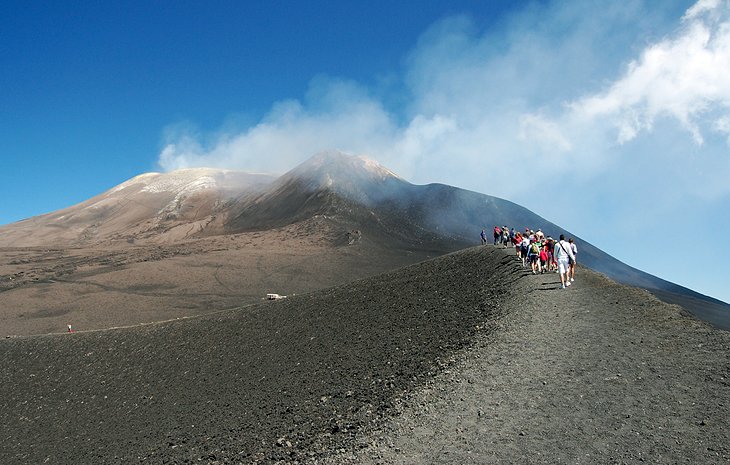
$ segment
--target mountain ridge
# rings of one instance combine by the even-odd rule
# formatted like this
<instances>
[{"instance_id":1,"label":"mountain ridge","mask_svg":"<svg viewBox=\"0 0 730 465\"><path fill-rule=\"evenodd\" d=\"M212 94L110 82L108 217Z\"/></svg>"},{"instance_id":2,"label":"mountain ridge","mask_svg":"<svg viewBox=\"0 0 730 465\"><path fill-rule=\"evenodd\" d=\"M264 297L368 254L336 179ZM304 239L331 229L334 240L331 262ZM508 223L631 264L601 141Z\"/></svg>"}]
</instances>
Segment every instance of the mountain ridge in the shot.
<instances>
[{"instance_id":1,"label":"mountain ridge","mask_svg":"<svg viewBox=\"0 0 730 465\"><path fill-rule=\"evenodd\" d=\"M730 329L730 305L638 270L614 258L577 236L521 206L507 200L442 184L415 185L408 182L375 161L334 151L325 151L317 154L280 176L207 169L189 169L166 174L149 173L138 176L78 205L0 228L0 241L6 246L65 244L72 246L174 243L202 238L269 231L319 217L327 218L342 237L356 230L366 237L404 249L447 252L475 244L480 229L494 225L539 228L556 238L559 234L574 237L579 247L581 263L622 283L653 290L670 303L681 303L694 314L726 329Z\"/></svg>"}]
</instances>

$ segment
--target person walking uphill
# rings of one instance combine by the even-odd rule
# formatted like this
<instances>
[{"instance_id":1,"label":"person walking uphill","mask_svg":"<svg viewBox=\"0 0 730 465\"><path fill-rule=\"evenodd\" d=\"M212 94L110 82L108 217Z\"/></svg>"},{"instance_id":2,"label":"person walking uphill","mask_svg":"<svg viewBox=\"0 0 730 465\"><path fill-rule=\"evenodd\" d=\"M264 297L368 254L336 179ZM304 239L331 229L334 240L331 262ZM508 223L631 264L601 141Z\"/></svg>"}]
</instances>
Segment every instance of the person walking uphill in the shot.
<instances>
[{"instance_id":1,"label":"person walking uphill","mask_svg":"<svg viewBox=\"0 0 730 465\"><path fill-rule=\"evenodd\" d=\"M561 288L564 289L571 284L569 277L570 266L575 260L572 249L569 243L565 241L565 236L561 233L560 239L554 246L553 254L558 264L558 271L560 275L561 283Z\"/></svg>"},{"instance_id":2,"label":"person walking uphill","mask_svg":"<svg viewBox=\"0 0 730 465\"><path fill-rule=\"evenodd\" d=\"M575 269L577 261L577 253L578 255L577 247L575 243L573 238L569 238L568 242L570 246L573 253L573 260L570 266L569 274L570 282L575 282Z\"/></svg>"}]
</instances>

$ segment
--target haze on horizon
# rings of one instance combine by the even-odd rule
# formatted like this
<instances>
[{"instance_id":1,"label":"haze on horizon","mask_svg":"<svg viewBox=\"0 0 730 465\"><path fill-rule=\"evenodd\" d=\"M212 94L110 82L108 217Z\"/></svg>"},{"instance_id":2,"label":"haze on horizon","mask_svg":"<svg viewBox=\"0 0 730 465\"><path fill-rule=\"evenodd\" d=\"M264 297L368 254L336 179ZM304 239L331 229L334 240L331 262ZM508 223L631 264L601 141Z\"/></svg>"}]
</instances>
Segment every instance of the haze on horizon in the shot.
<instances>
[{"instance_id":1,"label":"haze on horizon","mask_svg":"<svg viewBox=\"0 0 730 465\"><path fill-rule=\"evenodd\" d=\"M81 114L66 146L37 146L11 133L15 129L29 139L43 131L3 117L3 157L21 156L9 164L13 173L38 173L55 165L47 159L55 156L73 167L77 151L89 153L73 175L3 176L4 197L21 198L0 224L76 203L145 171L202 166L281 174L320 150L335 149L372 158L415 184L440 182L511 200L572 231L622 261L650 273L730 303L727 270L703 237L722 236L730 227L730 7L728 0L667 2L630 1L610 6L600 2L534 2L505 6L501 2L467 3L460 11L428 3L419 17L408 3L378 12L375 6L347 17L344 10L319 6L324 19L316 20L314 10L293 9L293 17L282 18L279 12L246 12L275 22L272 31L239 23L242 13L231 15L230 24L215 6L204 17L226 34L205 33L196 41L186 37L193 10L184 6L168 27L130 14L122 16L122 25L135 25L153 39L145 57L135 60L129 50L100 56L125 68L124 76L140 72L131 85L105 71L94 74L110 82L95 83L96 95L84 94L73 86L73 72L59 74L52 88L64 88L45 102L37 96L18 111L22 121L59 106ZM74 106L76 93L88 99L100 96L110 130ZM328 41L292 34L274 38L278 31L310 27L316 31L316 21L340 24L320 29ZM17 52L2 60L22 76L32 59ZM224 61L209 73L195 60L206 50ZM354 28L357 21L376 24L377 38ZM234 41L237 55L221 56L222 38ZM24 87L7 75L0 81L7 90ZM137 146L134 138L161 141L161 145ZM166 32L183 36L178 44L163 37ZM10 110L21 107L20 99L8 98ZM178 71L187 64L198 71L187 75ZM260 39L261 45L240 45L250 38ZM80 140L97 138L97 145L85 146ZM74 197L74 183L88 186ZM125 125L125 117L139 120L136 127ZM80 38L66 39L69 45L79 45ZM189 105L175 108L175 97ZM236 36L236 26L251 36ZM175 111L161 111L163 101ZM51 197L67 204L48 204ZM179 47L170 59L162 55Z\"/></svg>"}]
</instances>

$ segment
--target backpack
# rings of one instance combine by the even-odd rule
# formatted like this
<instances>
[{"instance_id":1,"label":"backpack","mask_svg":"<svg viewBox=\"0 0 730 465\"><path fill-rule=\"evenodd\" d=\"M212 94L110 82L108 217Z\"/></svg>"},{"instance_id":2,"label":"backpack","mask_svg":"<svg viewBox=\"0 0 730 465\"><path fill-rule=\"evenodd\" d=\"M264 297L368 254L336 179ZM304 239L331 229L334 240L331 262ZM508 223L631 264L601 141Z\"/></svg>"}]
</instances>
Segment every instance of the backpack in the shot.
<instances>
[{"instance_id":1,"label":"backpack","mask_svg":"<svg viewBox=\"0 0 730 465\"><path fill-rule=\"evenodd\" d=\"M531 246L531 250L533 254L539 254L539 247L537 243L535 241Z\"/></svg>"}]
</instances>

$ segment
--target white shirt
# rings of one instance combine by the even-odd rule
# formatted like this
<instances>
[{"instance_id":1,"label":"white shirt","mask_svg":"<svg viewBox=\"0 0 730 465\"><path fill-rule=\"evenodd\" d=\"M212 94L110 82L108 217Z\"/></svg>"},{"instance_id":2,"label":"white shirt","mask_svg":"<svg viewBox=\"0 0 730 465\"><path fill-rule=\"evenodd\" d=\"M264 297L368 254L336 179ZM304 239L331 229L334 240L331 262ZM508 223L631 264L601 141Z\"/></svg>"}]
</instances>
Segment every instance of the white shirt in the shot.
<instances>
[{"instance_id":1,"label":"white shirt","mask_svg":"<svg viewBox=\"0 0 730 465\"><path fill-rule=\"evenodd\" d=\"M561 260L567 262L569 257L573 258L575 261L575 257L573 251L569 243L563 240L556 243L553 254L556 260Z\"/></svg>"}]
</instances>

